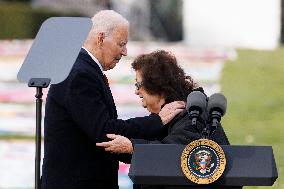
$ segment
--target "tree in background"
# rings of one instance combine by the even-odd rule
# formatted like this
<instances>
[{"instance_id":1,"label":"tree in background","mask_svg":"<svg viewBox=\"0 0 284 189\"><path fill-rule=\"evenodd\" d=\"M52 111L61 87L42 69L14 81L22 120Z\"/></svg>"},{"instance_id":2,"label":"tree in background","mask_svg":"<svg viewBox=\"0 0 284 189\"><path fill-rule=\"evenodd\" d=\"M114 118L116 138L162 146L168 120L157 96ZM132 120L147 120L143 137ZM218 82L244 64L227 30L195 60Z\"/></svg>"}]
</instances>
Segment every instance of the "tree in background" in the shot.
<instances>
[{"instance_id":1,"label":"tree in background","mask_svg":"<svg viewBox=\"0 0 284 189\"><path fill-rule=\"evenodd\" d=\"M153 35L158 39L170 41L179 41L183 39L182 28L182 0L167 0L169 1L161 0L150 1L151 13L151 30Z\"/></svg>"}]
</instances>

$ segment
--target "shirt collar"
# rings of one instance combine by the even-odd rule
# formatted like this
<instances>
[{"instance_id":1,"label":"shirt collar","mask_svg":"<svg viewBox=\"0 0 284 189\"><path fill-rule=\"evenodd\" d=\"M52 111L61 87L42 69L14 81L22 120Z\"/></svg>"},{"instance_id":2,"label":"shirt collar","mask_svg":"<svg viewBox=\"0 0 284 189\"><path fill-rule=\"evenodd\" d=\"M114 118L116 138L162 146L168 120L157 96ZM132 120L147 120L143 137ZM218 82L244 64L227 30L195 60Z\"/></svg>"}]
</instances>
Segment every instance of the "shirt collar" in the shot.
<instances>
[{"instance_id":1,"label":"shirt collar","mask_svg":"<svg viewBox=\"0 0 284 189\"><path fill-rule=\"evenodd\" d=\"M103 70L102 66L98 60L95 56L90 53L92 52L90 52L84 47L82 47L89 55L94 61L95 63L96 61L96 63L99 67L102 72L103 72Z\"/></svg>"}]
</instances>

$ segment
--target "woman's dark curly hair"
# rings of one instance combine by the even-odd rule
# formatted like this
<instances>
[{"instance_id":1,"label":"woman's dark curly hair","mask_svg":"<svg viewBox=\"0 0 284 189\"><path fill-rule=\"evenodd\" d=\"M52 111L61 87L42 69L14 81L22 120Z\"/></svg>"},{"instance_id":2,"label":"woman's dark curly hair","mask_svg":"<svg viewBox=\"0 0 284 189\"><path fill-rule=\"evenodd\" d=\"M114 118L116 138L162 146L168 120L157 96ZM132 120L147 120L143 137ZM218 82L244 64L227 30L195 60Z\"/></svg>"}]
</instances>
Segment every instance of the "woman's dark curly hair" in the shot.
<instances>
[{"instance_id":1,"label":"woman's dark curly hair","mask_svg":"<svg viewBox=\"0 0 284 189\"><path fill-rule=\"evenodd\" d=\"M193 81L190 76L185 76L184 70L178 65L175 56L169 52L163 50L159 50L153 52L149 54L144 54L137 57L132 64L132 68L136 71L138 71L141 73L143 84L144 89L150 94L155 95L161 95L165 98L166 104L177 100L186 101L188 95L197 85Z\"/></svg>"}]
</instances>

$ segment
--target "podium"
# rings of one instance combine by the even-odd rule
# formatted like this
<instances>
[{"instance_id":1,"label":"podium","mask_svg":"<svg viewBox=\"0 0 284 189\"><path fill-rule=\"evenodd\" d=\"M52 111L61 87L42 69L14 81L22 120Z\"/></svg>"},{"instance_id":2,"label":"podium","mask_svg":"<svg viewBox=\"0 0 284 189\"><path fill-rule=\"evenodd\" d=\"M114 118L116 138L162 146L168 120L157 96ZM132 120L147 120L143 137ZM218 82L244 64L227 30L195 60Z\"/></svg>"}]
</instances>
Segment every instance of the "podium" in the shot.
<instances>
[{"instance_id":1,"label":"podium","mask_svg":"<svg viewBox=\"0 0 284 189\"><path fill-rule=\"evenodd\" d=\"M272 186L278 177L278 174L272 148L271 146L240 146L228 145L220 146L223 148L227 162L225 170L222 176L216 182L206 185L197 185L186 178L181 169L181 155L186 145L172 144L139 144L135 146L130 169L129 176L133 183L139 185L150 185L163 186L167 189L184 189L188 188L193 189L207 189L211 188L226 189L238 189L244 186Z\"/></svg>"}]
</instances>

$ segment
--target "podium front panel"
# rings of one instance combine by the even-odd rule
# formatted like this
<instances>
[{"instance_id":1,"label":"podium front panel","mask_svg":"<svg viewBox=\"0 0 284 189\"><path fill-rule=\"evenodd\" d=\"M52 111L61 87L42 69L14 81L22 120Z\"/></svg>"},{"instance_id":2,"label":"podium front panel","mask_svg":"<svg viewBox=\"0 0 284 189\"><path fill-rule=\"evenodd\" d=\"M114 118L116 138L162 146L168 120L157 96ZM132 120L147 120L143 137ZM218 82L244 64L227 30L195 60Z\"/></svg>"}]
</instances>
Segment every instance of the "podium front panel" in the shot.
<instances>
[{"instance_id":1,"label":"podium front panel","mask_svg":"<svg viewBox=\"0 0 284 189\"><path fill-rule=\"evenodd\" d=\"M170 144L143 144L139 145L136 145L132 159L129 175L134 184L166 185L181 185L179 186L188 185L195 186L197 185L186 178L182 171L180 163L180 159L182 152L185 147L184 145ZM271 146L222 146L226 156L227 162L225 170L222 176L215 182L210 185L227 186L272 186L278 176L275 162Z\"/></svg>"}]
</instances>

